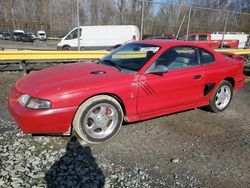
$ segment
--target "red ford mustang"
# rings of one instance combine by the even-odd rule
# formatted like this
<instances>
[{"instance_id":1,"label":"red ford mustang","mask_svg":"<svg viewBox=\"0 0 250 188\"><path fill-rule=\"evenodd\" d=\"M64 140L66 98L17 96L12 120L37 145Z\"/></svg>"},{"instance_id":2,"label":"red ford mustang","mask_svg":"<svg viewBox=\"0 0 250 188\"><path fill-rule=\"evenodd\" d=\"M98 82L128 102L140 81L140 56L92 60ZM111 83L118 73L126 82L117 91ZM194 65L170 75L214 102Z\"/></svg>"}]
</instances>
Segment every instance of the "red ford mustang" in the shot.
<instances>
[{"instance_id":1,"label":"red ford mustang","mask_svg":"<svg viewBox=\"0 0 250 188\"><path fill-rule=\"evenodd\" d=\"M244 83L245 77L243 73L243 61L241 57L233 54L223 54L203 46L189 42L177 41L155 41L145 40L139 42L129 43L117 49L96 63L84 62L59 66L26 75L15 84L9 95L8 104L9 110L24 133L41 134L71 134L73 129L81 139L91 143L96 143L104 141L110 138L117 132L123 121L130 122L138 121L197 107L205 106L213 112L220 112L227 108L232 98L233 92L240 89Z\"/></svg>"}]
</instances>

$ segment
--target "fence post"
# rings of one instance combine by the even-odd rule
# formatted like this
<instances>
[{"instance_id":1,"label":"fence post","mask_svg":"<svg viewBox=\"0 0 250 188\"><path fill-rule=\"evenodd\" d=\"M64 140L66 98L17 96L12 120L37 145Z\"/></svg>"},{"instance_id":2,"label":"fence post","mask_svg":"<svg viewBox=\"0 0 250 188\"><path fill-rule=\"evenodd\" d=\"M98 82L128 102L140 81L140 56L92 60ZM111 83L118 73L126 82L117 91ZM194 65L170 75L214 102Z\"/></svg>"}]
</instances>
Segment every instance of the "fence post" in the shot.
<instances>
[{"instance_id":1,"label":"fence post","mask_svg":"<svg viewBox=\"0 0 250 188\"><path fill-rule=\"evenodd\" d=\"M223 47L224 41L224 37L226 30L227 26L228 16L229 11L227 11L225 20L223 32L222 37L221 50Z\"/></svg>"},{"instance_id":2,"label":"fence post","mask_svg":"<svg viewBox=\"0 0 250 188\"><path fill-rule=\"evenodd\" d=\"M11 12L12 26L12 30L16 29L15 28L15 24L14 15L14 1L12 1L11 8Z\"/></svg>"},{"instance_id":3,"label":"fence post","mask_svg":"<svg viewBox=\"0 0 250 188\"><path fill-rule=\"evenodd\" d=\"M49 4L50 8L49 6L50 11L49 9L50 23L50 37L52 37L52 26L53 28L52 23L53 25L52 18L52 1L51 3L52 0L49 1Z\"/></svg>"},{"instance_id":4,"label":"fence post","mask_svg":"<svg viewBox=\"0 0 250 188\"><path fill-rule=\"evenodd\" d=\"M80 26L79 15L79 0L77 0L77 23L78 37L78 51L80 51L80 27L79 24Z\"/></svg>"},{"instance_id":5,"label":"fence post","mask_svg":"<svg viewBox=\"0 0 250 188\"><path fill-rule=\"evenodd\" d=\"M180 32L185 19L186 15L185 14L182 20L176 35L176 39L174 40L177 40L179 36L179 34Z\"/></svg>"},{"instance_id":6,"label":"fence post","mask_svg":"<svg viewBox=\"0 0 250 188\"><path fill-rule=\"evenodd\" d=\"M24 75L28 73L27 67L27 63L26 60L22 60L19 64L19 67L22 72Z\"/></svg>"},{"instance_id":7,"label":"fence post","mask_svg":"<svg viewBox=\"0 0 250 188\"><path fill-rule=\"evenodd\" d=\"M142 0L141 3L141 22L140 27L141 25L140 30L141 30L140 35L140 39L141 41L143 36L144 30L144 19L145 5L145 0Z\"/></svg>"},{"instance_id":8,"label":"fence post","mask_svg":"<svg viewBox=\"0 0 250 188\"><path fill-rule=\"evenodd\" d=\"M187 26L186 39L187 42L188 40L189 30L190 24L190 20L191 16L192 6L190 6L189 9L189 13Z\"/></svg>"}]
</instances>

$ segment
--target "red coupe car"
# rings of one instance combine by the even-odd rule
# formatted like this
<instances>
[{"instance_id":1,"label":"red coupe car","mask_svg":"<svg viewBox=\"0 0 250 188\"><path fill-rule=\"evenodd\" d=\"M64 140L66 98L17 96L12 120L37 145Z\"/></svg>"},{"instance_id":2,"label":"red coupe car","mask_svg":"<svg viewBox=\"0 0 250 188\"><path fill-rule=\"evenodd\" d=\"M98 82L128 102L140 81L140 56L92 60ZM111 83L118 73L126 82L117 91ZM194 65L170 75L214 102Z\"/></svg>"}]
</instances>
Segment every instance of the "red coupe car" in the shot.
<instances>
[{"instance_id":1,"label":"red coupe car","mask_svg":"<svg viewBox=\"0 0 250 188\"><path fill-rule=\"evenodd\" d=\"M189 109L206 106L210 110L214 112L221 112L227 108L232 98L233 92L238 90L243 86L245 78L243 74L243 59L239 56L232 54L223 54L201 45L183 41L144 40L123 45L95 63L91 62L85 62L63 65L43 70L26 75L16 83L9 94L8 105L10 112L24 133L39 134L63 134L70 135L73 129L81 139L91 143L98 143L107 140L117 133L123 121L134 122Z\"/></svg>"}]
</instances>

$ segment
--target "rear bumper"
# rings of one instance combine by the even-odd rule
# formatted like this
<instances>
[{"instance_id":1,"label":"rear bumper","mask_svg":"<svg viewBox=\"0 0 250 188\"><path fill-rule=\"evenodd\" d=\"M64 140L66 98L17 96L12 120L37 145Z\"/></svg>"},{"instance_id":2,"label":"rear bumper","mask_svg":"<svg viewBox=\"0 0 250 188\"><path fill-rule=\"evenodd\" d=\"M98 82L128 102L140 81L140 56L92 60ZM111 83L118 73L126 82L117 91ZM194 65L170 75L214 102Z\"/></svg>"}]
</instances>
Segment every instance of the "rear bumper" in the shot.
<instances>
[{"instance_id":1,"label":"rear bumper","mask_svg":"<svg viewBox=\"0 0 250 188\"><path fill-rule=\"evenodd\" d=\"M71 126L74 115L77 109L77 107L71 107L55 109L35 110L26 108L20 105L18 101L18 97L21 95L18 95L16 90L13 88L10 95L9 96L7 106L8 104L8 109L15 121L23 132L25 133L34 134L67 134L71 130Z\"/></svg>"}]
</instances>

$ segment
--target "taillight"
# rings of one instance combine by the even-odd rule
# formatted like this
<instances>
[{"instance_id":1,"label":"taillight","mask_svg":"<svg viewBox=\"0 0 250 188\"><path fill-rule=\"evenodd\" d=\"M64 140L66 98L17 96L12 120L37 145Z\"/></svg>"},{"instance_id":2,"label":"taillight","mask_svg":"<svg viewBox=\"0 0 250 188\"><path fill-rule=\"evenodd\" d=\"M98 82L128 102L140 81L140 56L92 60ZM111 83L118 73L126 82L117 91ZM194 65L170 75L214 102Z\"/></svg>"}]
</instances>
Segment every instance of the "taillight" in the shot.
<instances>
[{"instance_id":1,"label":"taillight","mask_svg":"<svg viewBox=\"0 0 250 188\"><path fill-rule=\"evenodd\" d=\"M236 56L235 59L239 61L243 61L242 62L244 61L244 57L240 56Z\"/></svg>"}]
</instances>

